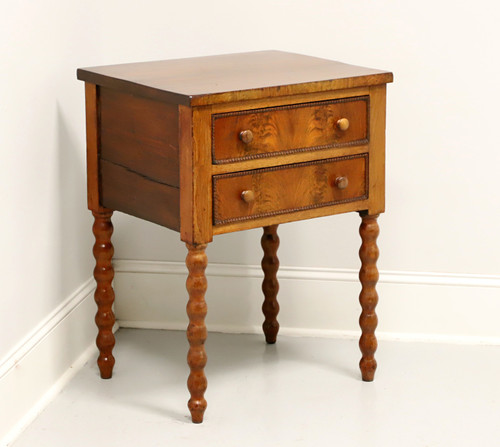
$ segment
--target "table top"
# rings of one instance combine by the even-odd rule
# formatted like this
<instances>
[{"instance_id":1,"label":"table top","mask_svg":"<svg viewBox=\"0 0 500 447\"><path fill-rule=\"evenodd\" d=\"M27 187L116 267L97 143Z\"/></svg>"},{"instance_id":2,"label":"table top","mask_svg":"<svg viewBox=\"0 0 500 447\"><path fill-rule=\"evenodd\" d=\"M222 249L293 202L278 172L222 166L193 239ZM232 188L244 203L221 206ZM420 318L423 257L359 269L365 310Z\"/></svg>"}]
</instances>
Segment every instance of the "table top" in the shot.
<instances>
[{"instance_id":1,"label":"table top","mask_svg":"<svg viewBox=\"0 0 500 447\"><path fill-rule=\"evenodd\" d=\"M178 104L193 106L314 92L366 86L392 82L392 73L299 54L277 51L260 51L254 52L180 59L113 65L78 69L77 74L78 79L91 83Z\"/></svg>"}]
</instances>

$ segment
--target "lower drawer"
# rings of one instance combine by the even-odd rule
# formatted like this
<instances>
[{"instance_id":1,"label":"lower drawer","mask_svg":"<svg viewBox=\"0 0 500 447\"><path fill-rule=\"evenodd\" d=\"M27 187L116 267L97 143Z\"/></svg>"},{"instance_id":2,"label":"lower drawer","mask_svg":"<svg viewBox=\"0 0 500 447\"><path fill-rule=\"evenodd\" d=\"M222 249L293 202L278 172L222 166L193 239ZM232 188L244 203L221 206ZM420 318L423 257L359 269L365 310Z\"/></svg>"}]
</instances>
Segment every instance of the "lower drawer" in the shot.
<instances>
[{"instance_id":1,"label":"lower drawer","mask_svg":"<svg viewBox=\"0 0 500 447\"><path fill-rule=\"evenodd\" d=\"M214 225L218 225L257 218L265 217L366 199L368 195L368 168L368 154L342 157L255 170L213 176L213 190L214 198L213 213Z\"/></svg>"}]
</instances>

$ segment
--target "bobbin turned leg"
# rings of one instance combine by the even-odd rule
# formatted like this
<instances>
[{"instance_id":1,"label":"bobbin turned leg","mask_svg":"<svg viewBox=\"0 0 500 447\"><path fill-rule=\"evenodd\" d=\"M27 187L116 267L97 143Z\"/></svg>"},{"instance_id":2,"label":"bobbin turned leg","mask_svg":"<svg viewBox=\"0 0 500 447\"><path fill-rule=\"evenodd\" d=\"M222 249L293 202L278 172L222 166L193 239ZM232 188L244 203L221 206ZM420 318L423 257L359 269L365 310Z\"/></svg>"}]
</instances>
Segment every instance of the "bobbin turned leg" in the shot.
<instances>
[{"instance_id":1,"label":"bobbin turned leg","mask_svg":"<svg viewBox=\"0 0 500 447\"><path fill-rule=\"evenodd\" d=\"M360 362L360 367L363 381L373 381L377 363L374 357L375 352L377 348L377 340L374 333L377 326L378 320L375 310L378 300L378 295L376 291L376 286L379 276L376 264L379 255L379 251L376 242L379 232L379 227L377 221L378 215L369 215L365 212L360 213L362 220L359 231L362 239L362 244L359 253L362 265L360 270L359 277L362 287L359 299L362 308L362 312L359 321L362 333L359 344L362 355Z\"/></svg>"},{"instance_id":2,"label":"bobbin turned leg","mask_svg":"<svg viewBox=\"0 0 500 447\"><path fill-rule=\"evenodd\" d=\"M207 281L205 275L205 271L207 264L207 257L205 253L206 245L196 245L186 244L188 251L186 262L189 273L186 284L189 295L189 300L187 306L187 312L189 319L189 324L187 330L187 336L190 346L187 358L187 361L190 368L190 374L187 382L191 397L188 403L188 407L191 413L193 423L202 423L204 412L207 406L207 403L204 397L204 393L207 387L207 380L204 373L204 368L207 362L207 358L204 346L207 335L207 331L204 320L207 313L207 306L205 300L205 294L207 287Z\"/></svg>"},{"instance_id":3,"label":"bobbin turned leg","mask_svg":"<svg viewBox=\"0 0 500 447\"><path fill-rule=\"evenodd\" d=\"M98 211L92 211L95 220L92 229L95 236L95 243L93 249L93 254L96 260L96 265L93 273L97 284L95 294L95 298L98 308L95 319L98 329L98 334L96 343L100 353L97 362L100 370L100 374L103 379L111 378L115 360L112 354L112 350L115 344L115 339L112 330L115 321L115 317L112 308L114 300L114 292L111 284L114 276L114 272L111 260L113 256L114 250L111 240L111 236L113 231L113 226L111 222L112 211L103 208Z\"/></svg>"},{"instance_id":4,"label":"bobbin turned leg","mask_svg":"<svg viewBox=\"0 0 500 447\"><path fill-rule=\"evenodd\" d=\"M279 238L277 232L278 225L262 227L264 231L261 240L261 244L264 254L261 264L264 274L264 279L262 285L262 290L264 294L264 301L262 306L262 310L265 317L265 321L262 325L267 344L275 344L279 328L279 324L277 320L277 316L279 312L279 304L277 300L277 296L279 289L279 284L277 278L277 272L279 268L279 260L277 256L277 252L279 245Z\"/></svg>"}]
</instances>

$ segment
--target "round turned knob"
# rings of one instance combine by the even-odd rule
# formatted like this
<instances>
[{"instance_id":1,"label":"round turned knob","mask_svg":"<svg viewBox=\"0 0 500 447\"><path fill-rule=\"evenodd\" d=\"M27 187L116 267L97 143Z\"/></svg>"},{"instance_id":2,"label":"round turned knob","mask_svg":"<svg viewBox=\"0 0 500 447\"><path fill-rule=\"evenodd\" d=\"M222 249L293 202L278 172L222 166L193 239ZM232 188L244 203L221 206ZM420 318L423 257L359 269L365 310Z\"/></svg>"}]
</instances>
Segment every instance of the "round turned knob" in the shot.
<instances>
[{"instance_id":1,"label":"round turned knob","mask_svg":"<svg viewBox=\"0 0 500 447\"><path fill-rule=\"evenodd\" d=\"M253 134L251 130L244 130L239 133L239 137L242 142L246 144L249 144L253 139Z\"/></svg>"},{"instance_id":2,"label":"round turned knob","mask_svg":"<svg viewBox=\"0 0 500 447\"><path fill-rule=\"evenodd\" d=\"M346 131L349 127L350 124L348 119L346 118L342 118L338 120L336 124L337 128L342 131Z\"/></svg>"},{"instance_id":3,"label":"round turned knob","mask_svg":"<svg viewBox=\"0 0 500 447\"><path fill-rule=\"evenodd\" d=\"M348 187L348 179L347 177L339 176L341 177L337 177L335 181L335 185L338 189L342 190Z\"/></svg>"},{"instance_id":4,"label":"round turned knob","mask_svg":"<svg viewBox=\"0 0 500 447\"><path fill-rule=\"evenodd\" d=\"M255 199L255 193L251 190L246 190L241 193L241 198L244 202L248 204L252 203Z\"/></svg>"}]
</instances>

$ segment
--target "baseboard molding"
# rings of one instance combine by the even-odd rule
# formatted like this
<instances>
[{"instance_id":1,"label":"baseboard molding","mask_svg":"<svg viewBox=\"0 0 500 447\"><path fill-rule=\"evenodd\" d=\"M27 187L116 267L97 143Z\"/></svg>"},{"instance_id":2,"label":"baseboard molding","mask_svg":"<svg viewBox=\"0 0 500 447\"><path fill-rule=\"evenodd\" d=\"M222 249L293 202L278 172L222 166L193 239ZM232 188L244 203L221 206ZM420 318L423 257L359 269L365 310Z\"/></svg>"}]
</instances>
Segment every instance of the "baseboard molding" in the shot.
<instances>
[{"instance_id":1,"label":"baseboard molding","mask_svg":"<svg viewBox=\"0 0 500 447\"><path fill-rule=\"evenodd\" d=\"M438 285L472 287L487 287L500 288L500 275L490 275L420 272L392 271L380 271L379 285L384 283L393 284ZM309 280L316 281L345 281L358 283L358 270L350 269L335 269L280 266L279 273L279 279ZM138 273L161 274L187 274L187 267L181 262L133 260L118 259L113 261L115 272L120 273ZM207 270L207 276L216 277L235 277L262 278L262 268L257 265L248 265L213 263L209 263Z\"/></svg>"},{"instance_id":2,"label":"baseboard molding","mask_svg":"<svg viewBox=\"0 0 500 447\"><path fill-rule=\"evenodd\" d=\"M9 445L43 409L81 367L97 351L94 347L95 327L93 320L95 309L93 298L94 282L91 278L75 291L43 321L35 328L16 346L9 352L0 365L0 394L2 402L0 406L0 447Z\"/></svg>"},{"instance_id":3,"label":"baseboard molding","mask_svg":"<svg viewBox=\"0 0 500 447\"><path fill-rule=\"evenodd\" d=\"M378 288L381 299L378 308L380 324L377 333L380 340L444 343L500 345L500 329L494 318L500 311L500 276L441 273L381 271ZM359 334L358 322L359 306L357 299L359 292L358 271L347 269L303 268L282 266L279 271L280 333L295 336L357 338ZM116 314L121 327L178 330L184 330L186 326L185 306L186 300L185 281L187 270L182 262L115 260L115 287L117 294ZM207 274L209 285L207 296L209 307L207 326L210 331L236 333L260 333L261 315L260 311L262 270L260 266L209 263Z\"/></svg>"},{"instance_id":4,"label":"baseboard molding","mask_svg":"<svg viewBox=\"0 0 500 447\"><path fill-rule=\"evenodd\" d=\"M87 363L89 359L97 355L97 347L92 343L71 365L42 396L15 424L0 441L0 447L9 447L27 427L47 406L63 389L83 366Z\"/></svg>"}]
</instances>

